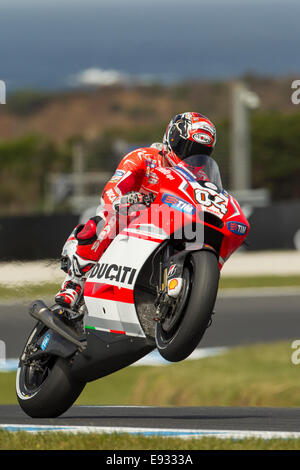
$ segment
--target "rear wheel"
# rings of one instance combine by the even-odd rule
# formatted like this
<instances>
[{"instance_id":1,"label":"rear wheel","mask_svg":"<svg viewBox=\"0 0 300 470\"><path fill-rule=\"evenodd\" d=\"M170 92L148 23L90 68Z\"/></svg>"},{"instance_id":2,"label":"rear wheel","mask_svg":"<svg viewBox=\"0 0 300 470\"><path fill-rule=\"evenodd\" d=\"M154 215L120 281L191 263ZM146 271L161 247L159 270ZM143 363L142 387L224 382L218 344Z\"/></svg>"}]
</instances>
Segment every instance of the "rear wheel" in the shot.
<instances>
[{"instance_id":1,"label":"rear wheel","mask_svg":"<svg viewBox=\"0 0 300 470\"><path fill-rule=\"evenodd\" d=\"M41 353L41 349L38 344L47 331L46 327L39 322L35 327L28 339L19 363L16 380L16 389L18 402L25 413L34 418L53 418L59 416L72 406L86 384L73 380L68 360L54 356L47 355Z\"/></svg>"},{"instance_id":2,"label":"rear wheel","mask_svg":"<svg viewBox=\"0 0 300 470\"><path fill-rule=\"evenodd\" d=\"M158 322L156 326L156 345L161 355L167 360L173 362L181 361L189 356L197 346L201 339L210 321L214 306L218 290L219 274L218 261L216 256L213 252L207 251L200 251L192 253L184 268L183 275L184 282L181 294L177 301L175 310L170 312L163 320Z\"/></svg>"}]
</instances>

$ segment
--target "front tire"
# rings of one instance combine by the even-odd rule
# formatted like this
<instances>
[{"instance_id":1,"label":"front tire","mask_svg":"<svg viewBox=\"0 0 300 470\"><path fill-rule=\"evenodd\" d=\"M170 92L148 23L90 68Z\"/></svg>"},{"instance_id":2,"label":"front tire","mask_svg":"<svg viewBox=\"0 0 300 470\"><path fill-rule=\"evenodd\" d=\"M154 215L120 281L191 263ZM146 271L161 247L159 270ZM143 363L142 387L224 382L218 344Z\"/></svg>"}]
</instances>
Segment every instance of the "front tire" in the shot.
<instances>
[{"instance_id":1,"label":"front tire","mask_svg":"<svg viewBox=\"0 0 300 470\"><path fill-rule=\"evenodd\" d=\"M185 359L194 351L201 339L210 321L217 295L219 279L219 274L218 261L216 255L210 251L201 251L192 253L184 269L188 269L190 286L186 286L189 290L188 297L186 291L181 294L187 297L186 303L181 313L174 326L171 330L164 329L164 323L158 322L156 326L156 345L162 357L167 360L173 362L177 362Z\"/></svg>"},{"instance_id":2,"label":"front tire","mask_svg":"<svg viewBox=\"0 0 300 470\"><path fill-rule=\"evenodd\" d=\"M24 361L21 356L17 373L16 382L16 391L19 404L24 412L32 418L54 418L62 414L69 409L78 397L86 384L73 380L68 360L54 356L50 357L45 356L41 361ZM39 324L37 324L30 336L26 344L23 355L28 348L32 345L44 334L47 329Z\"/></svg>"}]
</instances>

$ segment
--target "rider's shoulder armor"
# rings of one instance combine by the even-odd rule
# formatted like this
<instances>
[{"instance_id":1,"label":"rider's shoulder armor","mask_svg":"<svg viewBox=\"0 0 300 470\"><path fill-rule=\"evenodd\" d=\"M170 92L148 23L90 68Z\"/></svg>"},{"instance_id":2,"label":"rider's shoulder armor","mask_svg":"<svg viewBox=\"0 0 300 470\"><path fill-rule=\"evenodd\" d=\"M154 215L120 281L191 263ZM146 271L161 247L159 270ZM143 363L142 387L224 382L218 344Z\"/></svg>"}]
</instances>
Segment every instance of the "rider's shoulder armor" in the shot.
<instances>
[{"instance_id":1,"label":"rider's shoulder armor","mask_svg":"<svg viewBox=\"0 0 300 470\"><path fill-rule=\"evenodd\" d=\"M124 157L121 163L124 164L131 166L131 165L138 166L142 166L146 164L147 166L147 161L151 160L155 161L159 161L161 157L160 151L158 148L154 147L150 146L152 147L145 147L136 149L124 156Z\"/></svg>"}]
</instances>

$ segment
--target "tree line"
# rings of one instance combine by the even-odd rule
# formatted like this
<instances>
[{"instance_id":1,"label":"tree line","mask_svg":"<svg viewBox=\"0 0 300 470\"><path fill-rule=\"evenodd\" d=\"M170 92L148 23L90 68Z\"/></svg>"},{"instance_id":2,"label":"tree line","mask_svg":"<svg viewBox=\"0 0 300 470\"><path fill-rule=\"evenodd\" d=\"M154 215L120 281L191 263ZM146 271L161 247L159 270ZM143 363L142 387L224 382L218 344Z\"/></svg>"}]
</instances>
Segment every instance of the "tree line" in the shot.
<instances>
[{"instance_id":1,"label":"tree line","mask_svg":"<svg viewBox=\"0 0 300 470\"><path fill-rule=\"evenodd\" d=\"M43 205L47 190L47 182L50 173L67 173L72 171L72 150L74 141L81 141L85 149L85 166L88 171L109 171L113 172L117 162L122 156L117 154L115 142L120 138L127 142L129 150L135 147L150 145L154 141L160 141L165 130L165 123L157 123L156 125L142 126L129 129L107 129L97 138L92 141L86 142L78 136L62 144L57 144L44 137L36 135L30 135L14 140L0 142L0 214L38 213L43 211ZM269 188L273 200L300 199L300 113L288 114L256 111L251 117L252 180L253 188ZM218 139L214 156L219 164L224 184L230 191L230 120L223 120L216 123ZM69 210L67 202L58 207L56 211Z\"/></svg>"}]
</instances>

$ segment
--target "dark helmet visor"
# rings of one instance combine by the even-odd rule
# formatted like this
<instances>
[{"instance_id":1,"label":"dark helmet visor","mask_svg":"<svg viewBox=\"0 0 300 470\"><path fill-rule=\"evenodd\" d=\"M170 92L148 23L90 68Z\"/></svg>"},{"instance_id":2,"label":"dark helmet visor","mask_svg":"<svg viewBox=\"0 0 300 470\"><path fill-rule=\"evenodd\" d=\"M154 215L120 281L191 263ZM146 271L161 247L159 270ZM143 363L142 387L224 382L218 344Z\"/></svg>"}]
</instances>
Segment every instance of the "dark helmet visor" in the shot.
<instances>
[{"instance_id":1,"label":"dark helmet visor","mask_svg":"<svg viewBox=\"0 0 300 470\"><path fill-rule=\"evenodd\" d=\"M195 142L188 139L179 139L179 141L175 144L171 143L171 147L177 156L183 160L193 155L202 154L210 155L213 149L209 147L200 143Z\"/></svg>"}]
</instances>

